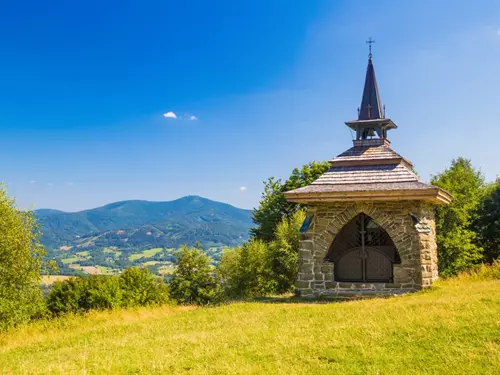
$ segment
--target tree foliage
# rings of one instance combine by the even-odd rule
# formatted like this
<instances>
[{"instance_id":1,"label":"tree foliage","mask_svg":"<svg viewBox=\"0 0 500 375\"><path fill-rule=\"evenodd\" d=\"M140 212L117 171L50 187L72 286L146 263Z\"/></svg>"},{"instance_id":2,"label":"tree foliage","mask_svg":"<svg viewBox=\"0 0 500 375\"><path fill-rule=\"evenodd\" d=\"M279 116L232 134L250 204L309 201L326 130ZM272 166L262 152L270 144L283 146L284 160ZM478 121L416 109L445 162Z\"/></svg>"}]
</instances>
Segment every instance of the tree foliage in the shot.
<instances>
[{"instance_id":1,"label":"tree foliage","mask_svg":"<svg viewBox=\"0 0 500 375\"><path fill-rule=\"evenodd\" d=\"M24 322L42 313L44 308L40 285L40 273L42 269L42 258L45 253L39 241L39 232L34 216L31 212L18 210L15 206L13 199L9 198L5 189L0 186L0 331Z\"/></svg>"},{"instance_id":2,"label":"tree foliage","mask_svg":"<svg viewBox=\"0 0 500 375\"><path fill-rule=\"evenodd\" d=\"M275 284L272 280L269 264L268 249L267 245L261 240L254 239L240 247L232 249L226 249L218 266L218 272L221 281L226 293L229 297L241 297L264 296L275 292Z\"/></svg>"},{"instance_id":3,"label":"tree foliage","mask_svg":"<svg viewBox=\"0 0 500 375\"><path fill-rule=\"evenodd\" d=\"M204 253L202 249L198 248L189 249L187 246L183 246L179 252L177 258L177 267L174 272L169 284L171 297L180 304L185 304L206 305L220 302L222 295L222 289L215 276L211 258Z\"/></svg>"},{"instance_id":4,"label":"tree foliage","mask_svg":"<svg viewBox=\"0 0 500 375\"><path fill-rule=\"evenodd\" d=\"M54 315L60 315L66 313L72 313L85 312L91 310L98 310L113 309L123 307L136 307L162 304L168 302L168 288L161 279L154 276L147 268L143 269L133 267L126 270L119 276L103 276L99 275L79 277L73 277L63 281L56 282L52 288L47 298L47 308Z\"/></svg>"},{"instance_id":5,"label":"tree foliage","mask_svg":"<svg viewBox=\"0 0 500 375\"><path fill-rule=\"evenodd\" d=\"M314 162L304 165L301 169L295 168L288 179L284 183L279 179L272 177L266 182L264 188L258 208L253 211L253 220L257 227L251 229L252 237L269 243L275 239L276 227L284 218L289 218L297 211L301 209L300 205L287 201L284 195L284 192L292 190L309 185L327 171L330 166L329 162Z\"/></svg>"},{"instance_id":6,"label":"tree foliage","mask_svg":"<svg viewBox=\"0 0 500 375\"><path fill-rule=\"evenodd\" d=\"M152 274L148 268L131 267L125 270L119 277L120 286L123 296L123 301L122 305L126 307L130 307L154 305L162 304L167 302L169 297L169 291L168 286L164 283L163 279L159 278Z\"/></svg>"},{"instance_id":7,"label":"tree foliage","mask_svg":"<svg viewBox=\"0 0 500 375\"><path fill-rule=\"evenodd\" d=\"M484 178L480 172L474 169L470 161L461 157L453 161L449 168L432 178L432 183L452 193L453 199L450 205L438 207L436 211L436 219L438 254L440 275L451 276L469 268L483 259L483 248L478 245L477 238L472 226L477 218L477 210L485 191L485 185Z\"/></svg>"},{"instance_id":8,"label":"tree foliage","mask_svg":"<svg viewBox=\"0 0 500 375\"><path fill-rule=\"evenodd\" d=\"M496 259L500 258L500 178L496 182L489 187L479 207L477 218L474 226L478 234L479 241L484 249L485 260L491 263Z\"/></svg>"},{"instance_id":9,"label":"tree foliage","mask_svg":"<svg viewBox=\"0 0 500 375\"><path fill-rule=\"evenodd\" d=\"M276 293L282 293L288 292L293 289L295 280L297 279L300 239L300 235L299 230L305 218L305 214L303 210L295 212L290 218L284 218L277 226L275 234L275 240L269 244L269 259L271 266L273 280L276 282Z\"/></svg>"},{"instance_id":10,"label":"tree foliage","mask_svg":"<svg viewBox=\"0 0 500 375\"><path fill-rule=\"evenodd\" d=\"M218 267L219 276L229 297L248 297L290 292L293 288L294 283L297 276L298 269L299 229L305 217L304 211L297 211L289 218L283 218L276 228L273 236L276 239L268 243L258 239L254 239L240 247L233 249L229 249L224 252Z\"/></svg>"}]
</instances>

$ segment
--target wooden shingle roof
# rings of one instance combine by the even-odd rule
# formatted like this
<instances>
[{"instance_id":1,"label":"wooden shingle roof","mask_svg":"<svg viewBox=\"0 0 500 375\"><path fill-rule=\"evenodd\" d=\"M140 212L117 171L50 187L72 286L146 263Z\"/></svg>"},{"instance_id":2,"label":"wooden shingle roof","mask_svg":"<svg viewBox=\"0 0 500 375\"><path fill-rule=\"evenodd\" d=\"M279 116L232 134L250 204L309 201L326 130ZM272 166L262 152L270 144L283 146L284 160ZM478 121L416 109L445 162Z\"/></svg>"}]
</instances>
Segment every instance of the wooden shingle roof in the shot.
<instances>
[{"instance_id":1,"label":"wooden shingle roof","mask_svg":"<svg viewBox=\"0 0 500 375\"><path fill-rule=\"evenodd\" d=\"M360 143L349 149L330 161L332 166L329 170L308 186L293 190L285 193L287 200L300 203L307 203L316 201L369 200L425 200L437 204L448 204L451 200L451 196L443 190L432 185L422 182L414 172L412 164L390 148L388 141L374 140L379 142L368 142Z\"/></svg>"}]
</instances>

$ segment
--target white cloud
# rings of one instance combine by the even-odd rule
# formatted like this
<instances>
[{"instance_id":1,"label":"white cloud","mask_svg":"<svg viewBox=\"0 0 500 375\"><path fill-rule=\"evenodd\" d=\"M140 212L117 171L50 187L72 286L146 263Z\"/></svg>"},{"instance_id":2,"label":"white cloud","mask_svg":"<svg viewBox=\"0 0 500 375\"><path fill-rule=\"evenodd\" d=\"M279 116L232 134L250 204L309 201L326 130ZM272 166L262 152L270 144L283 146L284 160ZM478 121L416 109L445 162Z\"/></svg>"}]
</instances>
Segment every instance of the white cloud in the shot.
<instances>
[{"instance_id":1,"label":"white cloud","mask_svg":"<svg viewBox=\"0 0 500 375\"><path fill-rule=\"evenodd\" d=\"M245 186L240 186L239 190L242 192L245 192L247 189L247 187Z\"/></svg>"},{"instance_id":2,"label":"white cloud","mask_svg":"<svg viewBox=\"0 0 500 375\"><path fill-rule=\"evenodd\" d=\"M192 115L189 117L190 118L188 119L194 121L199 119L196 117L197 116Z\"/></svg>"},{"instance_id":3,"label":"white cloud","mask_svg":"<svg viewBox=\"0 0 500 375\"><path fill-rule=\"evenodd\" d=\"M34 184L37 182L35 180L31 180L30 179L29 184Z\"/></svg>"},{"instance_id":4,"label":"white cloud","mask_svg":"<svg viewBox=\"0 0 500 375\"><path fill-rule=\"evenodd\" d=\"M168 113L164 113L163 116L163 117L168 118L177 119L177 115L173 112L166 112Z\"/></svg>"}]
</instances>

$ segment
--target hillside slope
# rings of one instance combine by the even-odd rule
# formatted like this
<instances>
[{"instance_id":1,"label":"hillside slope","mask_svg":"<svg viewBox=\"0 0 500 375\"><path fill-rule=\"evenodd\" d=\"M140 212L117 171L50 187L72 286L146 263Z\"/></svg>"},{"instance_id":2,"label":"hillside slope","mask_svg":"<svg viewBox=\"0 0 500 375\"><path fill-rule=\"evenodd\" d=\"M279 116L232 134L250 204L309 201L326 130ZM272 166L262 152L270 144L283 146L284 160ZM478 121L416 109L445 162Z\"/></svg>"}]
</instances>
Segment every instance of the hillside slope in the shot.
<instances>
[{"instance_id":1,"label":"hillside slope","mask_svg":"<svg viewBox=\"0 0 500 375\"><path fill-rule=\"evenodd\" d=\"M238 244L247 239L250 227L252 226L251 211L237 208L230 205L195 196L188 196L174 201L165 202L127 201L114 203L94 209L72 213L43 209L35 212L41 225L43 244L50 249L57 249L62 246L97 247L117 246L122 247L178 247L181 243L193 244L198 241L207 246L225 245L229 246Z\"/></svg>"},{"instance_id":2,"label":"hillside slope","mask_svg":"<svg viewBox=\"0 0 500 375\"><path fill-rule=\"evenodd\" d=\"M17 329L0 336L0 368L4 374L28 373L33 374L126 374L136 373L153 374L426 374L500 374L500 280L488 281L453 280L439 283L435 289L401 297L339 303L239 303L213 308L167 307L122 311L92 313L88 316L70 317Z\"/></svg>"},{"instance_id":3,"label":"hillside slope","mask_svg":"<svg viewBox=\"0 0 500 375\"><path fill-rule=\"evenodd\" d=\"M43 233L42 242L48 251L48 259L54 259L58 264L59 274L70 275L85 273L116 273L133 265L149 267L152 272L160 275L169 274L172 270L172 263L175 259L175 252L183 243L192 246L198 243L217 261L224 246L234 247L248 240L252 221L252 211L237 208L227 204L213 201L196 196L188 196L177 200L166 202L128 201L114 203L94 209L72 213L46 209L35 211Z\"/></svg>"}]
</instances>

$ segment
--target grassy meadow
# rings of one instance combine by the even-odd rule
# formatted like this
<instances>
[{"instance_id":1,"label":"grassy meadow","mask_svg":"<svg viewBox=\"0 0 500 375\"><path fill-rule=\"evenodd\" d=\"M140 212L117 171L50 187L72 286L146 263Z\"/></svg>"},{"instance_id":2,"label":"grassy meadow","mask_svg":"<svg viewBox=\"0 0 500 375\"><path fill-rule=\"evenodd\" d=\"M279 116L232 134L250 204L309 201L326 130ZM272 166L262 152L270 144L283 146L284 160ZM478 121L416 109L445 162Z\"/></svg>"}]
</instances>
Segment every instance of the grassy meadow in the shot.
<instances>
[{"instance_id":1,"label":"grassy meadow","mask_svg":"<svg viewBox=\"0 0 500 375\"><path fill-rule=\"evenodd\" d=\"M466 277L437 283L432 290L400 297L346 302L314 303L298 302L292 303L240 302L212 308L202 308L169 306L91 313L85 316L71 316L48 321L41 321L0 334L0 374L300 374L500 374L500 280L478 281Z\"/></svg>"}]
</instances>

